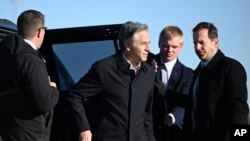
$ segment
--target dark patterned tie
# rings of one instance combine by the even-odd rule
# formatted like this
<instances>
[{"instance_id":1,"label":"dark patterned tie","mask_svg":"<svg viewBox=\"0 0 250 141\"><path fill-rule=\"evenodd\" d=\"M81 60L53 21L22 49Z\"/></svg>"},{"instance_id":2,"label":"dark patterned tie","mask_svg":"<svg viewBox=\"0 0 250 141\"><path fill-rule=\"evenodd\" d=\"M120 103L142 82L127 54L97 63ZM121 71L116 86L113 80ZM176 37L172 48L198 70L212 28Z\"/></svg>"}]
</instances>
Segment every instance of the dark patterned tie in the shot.
<instances>
[{"instance_id":1,"label":"dark patterned tie","mask_svg":"<svg viewBox=\"0 0 250 141\"><path fill-rule=\"evenodd\" d=\"M194 120L193 122L195 127L196 127L198 126L196 121L198 120L199 113L197 111L197 101L198 103L197 99L198 100L197 98L199 94L200 82L200 77L202 73L204 66L200 65L199 72L197 75L195 83L193 89L193 105L194 103L193 112L193 119L194 117L193 121Z\"/></svg>"}]
</instances>

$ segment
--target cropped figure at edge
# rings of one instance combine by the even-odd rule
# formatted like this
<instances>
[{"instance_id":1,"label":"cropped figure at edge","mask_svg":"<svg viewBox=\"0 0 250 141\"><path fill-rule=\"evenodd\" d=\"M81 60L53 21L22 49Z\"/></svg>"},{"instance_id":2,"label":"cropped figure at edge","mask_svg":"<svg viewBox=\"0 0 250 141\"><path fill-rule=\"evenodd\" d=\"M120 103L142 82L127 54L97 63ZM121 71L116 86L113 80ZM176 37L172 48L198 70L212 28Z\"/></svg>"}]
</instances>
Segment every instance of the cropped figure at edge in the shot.
<instances>
[{"instance_id":1,"label":"cropped figure at edge","mask_svg":"<svg viewBox=\"0 0 250 141\"><path fill-rule=\"evenodd\" d=\"M0 137L1 135L4 141L49 141L54 108L58 102L59 92L56 87L56 83L50 81L44 59L38 51L40 48L43 41L46 29L45 24L44 16L41 12L34 10L27 10L19 15L17 22L18 34L14 33L7 35L1 43L0 46L0 94Z\"/></svg>"},{"instance_id":2,"label":"cropped figure at edge","mask_svg":"<svg viewBox=\"0 0 250 141\"><path fill-rule=\"evenodd\" d=\"M246 82L247 78L246 72L241 63L234 59L225 56L219 48L219 41L217 28L212 23L206 22L199 22L193 29L193 40L195 52L201 61L194 72L194 78L191 85L191 89L187 111L185 115L184 124L185 139L189 138L194 141L229 141L229 126L236 125L248 124L248 120L249 108L247 102L247 95L248 95Z\"/></svg>"}]
</instances>

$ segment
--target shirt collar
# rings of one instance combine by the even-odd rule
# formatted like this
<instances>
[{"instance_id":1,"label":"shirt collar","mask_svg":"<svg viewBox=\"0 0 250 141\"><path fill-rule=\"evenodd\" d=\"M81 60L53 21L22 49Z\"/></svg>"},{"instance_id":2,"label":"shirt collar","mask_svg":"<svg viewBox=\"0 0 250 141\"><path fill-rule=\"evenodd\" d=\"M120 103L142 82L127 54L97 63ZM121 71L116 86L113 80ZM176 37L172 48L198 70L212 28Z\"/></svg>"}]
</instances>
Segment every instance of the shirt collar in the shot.
<instances>
[{"instance_id":1,"label":"shirt collar","mask_svg":"<svg viewBox=\"0 0 250 141\"><path fill-rule=\"evenodd\" d=\"M34 43L27 39L24 39L24 41L30 45L34 50L38 50L37 49Z\"/></svg>"},{"instance_id":2,"label":"shirt collar","mask_svg":"<svg viewBox=\"0 0 250 141\"><path fill-rule=\"evenodd\" d=\"M168 71L171 71L172 70L174 66L177 61L177 58L175 58L175 59L165 63L164 64ZM163 62L163 61L162 60L162 62Z\"/></svg>"},{"instance_id":3,"label":"shirt collar","mask_svg":"<svg viewBox=\"0 0 250 141\"><path fill-rule=\"evenodd\" d=\"M210 62L212 62L210 61L214 58L215 54L219 51L216 51L211 59L206 61L201 61L201 66L204 67Z\"/></svg>"},{"instance_id":4,"label":"shirt collar","mask_svg":"<svg viewBox=\"0 0 250 141\"><path fill-rule=\"evenodd\" d=\"M137 66L133 67L132 63L129 61L124 53L122 53L123 58L127 61L130 65L129 69L134 70L136 75L137 71L138 72L141 66L141 61Z\"/></svg>"}]
</instances>

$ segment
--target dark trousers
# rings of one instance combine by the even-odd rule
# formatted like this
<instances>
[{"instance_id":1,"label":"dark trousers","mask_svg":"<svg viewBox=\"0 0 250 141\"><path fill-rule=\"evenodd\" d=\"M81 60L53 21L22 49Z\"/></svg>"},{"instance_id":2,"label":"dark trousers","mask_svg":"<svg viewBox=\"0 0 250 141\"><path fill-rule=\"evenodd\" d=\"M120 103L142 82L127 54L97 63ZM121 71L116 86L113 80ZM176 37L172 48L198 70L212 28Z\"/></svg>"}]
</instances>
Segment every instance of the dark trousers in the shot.
<instances>
[{"instance_id":1,"label":"dark trousers","mask_svg":"<svg viewBox=\"0 0 250 141\"><path fill-rule=\"evenodd\" d=\"M0 141L49 141L50 139L51 126L52 124L53 112L51 109L51 111L42 115L40 115L32 119L28 119L14 118L5 122L9 122L8 123L4 128L1 133L2 139L0 136Z\"/></svg>"},{"instance_id":2,"label":"dark trousers","mask_svg":"<svg viewBox=\"0 0 250 141\"><path fill-rule=\"evenodd\" d=\"M182 139L182 132L180 128L176 125L171 125L173 126L169 127L166 125L162 126L159 126L159 127L157 131L156 137L156 141L181 141Z\"/></svg>"}]
</instances>

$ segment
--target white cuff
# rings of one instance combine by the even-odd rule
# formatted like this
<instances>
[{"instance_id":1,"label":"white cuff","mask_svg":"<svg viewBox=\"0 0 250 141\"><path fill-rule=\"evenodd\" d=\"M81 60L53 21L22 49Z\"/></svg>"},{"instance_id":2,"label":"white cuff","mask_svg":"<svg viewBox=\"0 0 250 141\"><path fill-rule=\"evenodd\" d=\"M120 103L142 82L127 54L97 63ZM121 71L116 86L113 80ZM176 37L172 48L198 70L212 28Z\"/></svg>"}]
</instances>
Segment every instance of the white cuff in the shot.
<instances>
[{"instance_id":1,"label":"white cuff","mask_svg":"<svg viewBox=\"0 0 250 141\"><path fill-rule=\"evenodd\" d=\"M175 123L175 119L173 114L171 113L167 114L172 118L173 123L171 124Z\"/></svg>"}]
</instances>

